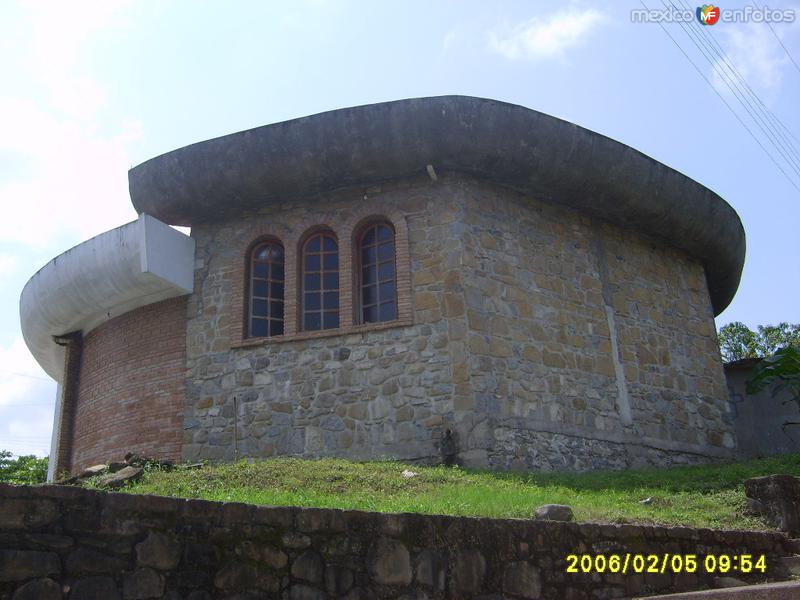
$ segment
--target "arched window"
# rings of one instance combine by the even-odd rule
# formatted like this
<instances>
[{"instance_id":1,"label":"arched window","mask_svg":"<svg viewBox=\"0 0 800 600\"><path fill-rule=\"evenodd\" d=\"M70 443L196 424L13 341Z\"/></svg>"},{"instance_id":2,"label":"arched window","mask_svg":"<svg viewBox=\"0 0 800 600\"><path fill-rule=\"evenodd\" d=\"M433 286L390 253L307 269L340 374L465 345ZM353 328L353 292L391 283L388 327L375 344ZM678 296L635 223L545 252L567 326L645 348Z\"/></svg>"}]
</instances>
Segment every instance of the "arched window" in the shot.
<instances>
[{"instance_id":1,"label":"arched window","mask_svg":"<svg viewBox=\"0 0 800 600\"><path fill-rule=\"evenodd\" d=\"M335 328L339 328L339 255L337 238L330 232L324 231L311 235L305 242L302 249L302 318L301 323L303 331L310 331Z\"/></svg>"},{"instance_id":2,"label":"arched window","mask_svg":"<svg viewBox=\"0 0 800 600\"><path fill-rule=\"evenodd\" d=\"M395 230L386 222L371 223L362 231L357 244L359 267L360 314L362 323L382 322L396 320L398 314L397 299L395 244Z\"/></svg>"},{"instance_id":3,"label":"arched window","mask_svg":"<svg viewBox=\"0 0 800 600\"><path fill-rule=\"evenodd\" d=\"M283 335L284 331L284 285L285 281L284 264L284 250L280 243L269 241L258 244L252 251L250 258L249 316L249 336L254 337L267 337Z\"/></svg>"}]
</instances>

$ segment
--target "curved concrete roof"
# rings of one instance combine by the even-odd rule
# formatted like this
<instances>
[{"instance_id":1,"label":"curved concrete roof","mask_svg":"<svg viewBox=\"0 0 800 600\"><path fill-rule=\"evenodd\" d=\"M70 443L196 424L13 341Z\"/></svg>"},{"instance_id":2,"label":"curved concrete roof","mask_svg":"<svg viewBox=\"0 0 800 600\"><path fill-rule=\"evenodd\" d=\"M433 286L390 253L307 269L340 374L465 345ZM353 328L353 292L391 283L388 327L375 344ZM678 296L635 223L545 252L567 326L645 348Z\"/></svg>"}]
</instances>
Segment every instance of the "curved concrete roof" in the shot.
<instances>
[{"instance_id":1,"label":"curved concrete roof","mask_svg":"<svg viewBox=\"0 0 800 600\"><path fill-rule=\"evenodd\" d=\"M51 260L26 283L20 298L21 329L27 346L47 374L60 382L63 376L64 350L52 339L76 331L86 333L103 322L139 307L190 293L193 287L194 240L143 213L138 220L101 234L78 245Z\"/></svg>"},{"instance_id":2,"label":"curved concrete roof","mask_svg":"<svg viewBox=\"0 0 800 600\"><path fill-rule=\"evenodd\" d=\"M445 96L390 102L337 110L253 129L190 145L147 161L129 171L130 194L135 208L177 226L217 219L275 201L283 201L334 189L378 182L423 173L429 163L438 171L452 170L467 173L551 203L567 206L660 239L703 261L714 309L717 315L730 303L738 287L745 255L745 234L738 215L721 197L695 181L632 148L571 123L519 106L475 97Z\"/></svg>"}]
</instances>

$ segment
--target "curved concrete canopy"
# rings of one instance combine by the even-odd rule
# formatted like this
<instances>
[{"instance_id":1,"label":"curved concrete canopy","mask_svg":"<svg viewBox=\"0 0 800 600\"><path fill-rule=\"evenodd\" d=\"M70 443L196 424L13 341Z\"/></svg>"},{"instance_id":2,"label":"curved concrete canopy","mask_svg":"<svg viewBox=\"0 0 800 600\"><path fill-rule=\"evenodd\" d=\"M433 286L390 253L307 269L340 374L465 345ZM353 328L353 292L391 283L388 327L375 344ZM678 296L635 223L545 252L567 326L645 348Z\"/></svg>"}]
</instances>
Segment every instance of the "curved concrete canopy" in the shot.
<instances>
[{"instance_id":1,"label":"curved concrete canopy","mask_svg":"<svg viewBox=\"0 0 800 600\"><path fill-rule=\"evenodd\" d=\"M52 339L76 331L86 333L103 322L139 307L170 298L191 293L193 286L194 240L146 214L141 214L138 220L101 234L59 255L37 272L26 284L20 298L21 329L27 346L46 373L58 381L63 381L64 349Z\"/></svg>"},{"instance_id":2,"label":"curved concrete canopy","mask_svg":"<svg viewBox=\"0 0 800 600\"><path fill-rule=\"evenodd\" d=\"M632 228L659 239L703 261L714 309L717 315L731 302L739 283L745 255L745 234L737 213L721 197L686 176L621 143L568 122L519 106L475 97L445 96L390 102L337 110L253 129L190 145L147 161L129 171L130 194L135 208L177 226L218 219L266 204L345 187L363 185L423 173L429 163L438 171L452 170L467 173L545 201L570 207L627 228Z\"/></svg>"}]
</instances>

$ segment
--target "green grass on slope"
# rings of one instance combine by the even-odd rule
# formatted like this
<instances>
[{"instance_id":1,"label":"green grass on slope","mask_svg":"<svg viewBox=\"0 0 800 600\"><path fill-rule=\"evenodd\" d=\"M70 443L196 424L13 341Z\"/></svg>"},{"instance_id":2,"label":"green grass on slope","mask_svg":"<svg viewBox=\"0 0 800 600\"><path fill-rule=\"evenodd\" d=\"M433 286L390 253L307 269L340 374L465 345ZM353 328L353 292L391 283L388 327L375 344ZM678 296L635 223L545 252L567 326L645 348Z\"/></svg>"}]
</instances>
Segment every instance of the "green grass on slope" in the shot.
<instances>
[{"instance_id":1,"label":"green grass on slope","mask_svg":"<svg viewBox=\"0 0 800 600\"><path fill-rule=\"evenodd\" d=\"M742 482L749 477L777 473L800 475L800 453L778 457L724 465L599 472L584 474L528 474L494 473L456 468L412 466L392 461L357 463L339 459L308 460L284 458L210 466L194 470L148 471L141 480L125 490L135 493L260 504L342 508L386 512L411 512L508 518L530 518L536 507L551 502L571 505L578 521L674 524L716 528L769 529L765 522L744 513L745 499ZM418 473L414 478L404 478L401 474L405 468ZM646 505L640 501L652 498Z\"/></svg>"}]
</instances>

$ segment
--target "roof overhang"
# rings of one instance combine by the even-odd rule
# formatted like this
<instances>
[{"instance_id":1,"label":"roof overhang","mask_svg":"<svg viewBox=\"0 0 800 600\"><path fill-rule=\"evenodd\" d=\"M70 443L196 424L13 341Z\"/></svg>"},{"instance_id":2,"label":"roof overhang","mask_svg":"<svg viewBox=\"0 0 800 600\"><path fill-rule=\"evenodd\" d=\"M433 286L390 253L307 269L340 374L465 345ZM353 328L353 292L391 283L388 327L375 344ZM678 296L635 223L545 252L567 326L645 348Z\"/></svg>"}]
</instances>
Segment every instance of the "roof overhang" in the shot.
<instances>
[{"instance_id":1,"label":"roof overhang","mask_svg":"<svg viewBox=\"0 0 800 600\"><path fill-rule=\"evenodd\" d=\"M721 197L695 181L632 148L571 123L519 106L475 97L447 96L390 102L337 110L253 129L198 143L158 156L129 171L130 194L136 209L178 226L224 218L274 202L280 202L337 189L423 174L428 163L438 171L457 170L516 190L534 198L572 208L626 228L632 228L682 250L703 262L715 313L719 313L731 302L739 283L745 255L745 234L738 215Z\"/></svg>"},{"instance_id":2,"label":"roof overhang","mask_svg":"<svg viewBox=\"0 0 800 600\"><path fill-rule=\"evenodd\" d=\"M67 251L50 261L28 281L21 294L20 307L22 333L28 348L48 375L61 382L63 377L64 351L53 339L78 331L85 334L105 321L140 307L170 298L191 293L193 288L194 240L149 215L141 214L137 220L99 235Z\"/></svg>"}]
</instances>

